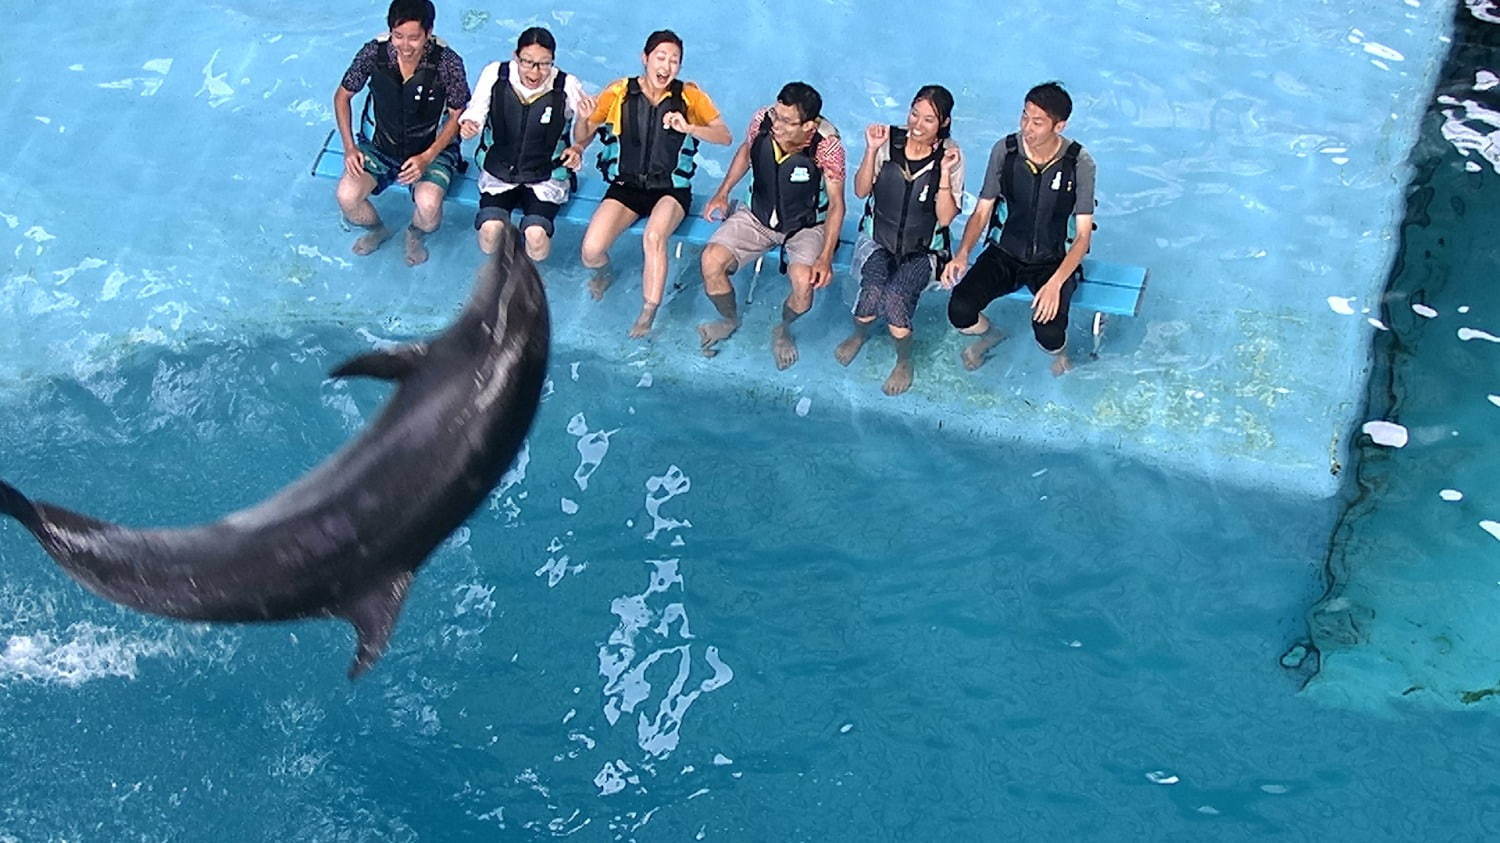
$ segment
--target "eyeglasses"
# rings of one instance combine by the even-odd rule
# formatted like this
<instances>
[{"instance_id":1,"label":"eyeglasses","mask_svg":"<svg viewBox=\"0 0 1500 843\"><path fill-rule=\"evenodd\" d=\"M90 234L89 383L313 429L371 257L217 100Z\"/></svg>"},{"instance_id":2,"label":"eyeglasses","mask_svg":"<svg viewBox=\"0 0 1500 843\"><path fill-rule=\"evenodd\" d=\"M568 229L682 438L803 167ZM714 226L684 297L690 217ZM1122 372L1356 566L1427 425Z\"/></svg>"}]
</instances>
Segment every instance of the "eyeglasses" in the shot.
<instances>
[{"instance_id":1,"label":"eyeglasses","mask_svg":"<svg viewBox=\"0 0 1500 843\"><path fill-rule=\"evenodd\" d=\"M524 70L551 70L554 66L555 62L551 60L541 61L534 61L517 56L517 64Z\"/></svg>"},{"instance_id":2,"label":"eyeglasses","mask_svg":"<svg viewBox=\"0 0 1500 843\"><path fill-rule=\"evenodd\" d=\"M805 121L799 116L795 115L789 118L785 118L773 108L770 112L773 123L785 126L793 126L801 124L809 121Z\"/></svg>"}]
</instances>

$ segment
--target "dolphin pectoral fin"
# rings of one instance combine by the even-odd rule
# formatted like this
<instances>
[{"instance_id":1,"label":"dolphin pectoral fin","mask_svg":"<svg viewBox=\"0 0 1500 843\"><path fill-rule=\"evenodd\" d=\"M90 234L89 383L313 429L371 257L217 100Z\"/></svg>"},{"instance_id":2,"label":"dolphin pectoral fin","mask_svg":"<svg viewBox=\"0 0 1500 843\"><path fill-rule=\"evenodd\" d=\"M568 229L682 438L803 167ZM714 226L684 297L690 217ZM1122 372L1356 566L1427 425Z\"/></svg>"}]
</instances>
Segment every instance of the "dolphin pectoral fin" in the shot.
<instances>
[{"instance_id":1,"label":"dolphin pectoral fin","mask_svg":"<svg viewBox=\"0 0 1500 843\"><path fill-rule=\"evenodd\" d=\"M405 571L366 593L361 597L344 606L337 614L349 620L355 627L358 639L356 656L347 675L351 681L367 672L384 653L396 621L402 608L413 576L410 571Z\"/></svg>"},{"instance_id":2,"label":"dolphin pectoral fin","mask_svg":"<svg viewBox=\"0 0 1500 843\"><path fill-rule=\"evenodd\" d=\"M413 372L425 357L428 347L421 343L413 343L388 349L369 352L350 358L329 373L330 378L365 376L394 381L399 381Z\"/></svg>"}]
</instances>

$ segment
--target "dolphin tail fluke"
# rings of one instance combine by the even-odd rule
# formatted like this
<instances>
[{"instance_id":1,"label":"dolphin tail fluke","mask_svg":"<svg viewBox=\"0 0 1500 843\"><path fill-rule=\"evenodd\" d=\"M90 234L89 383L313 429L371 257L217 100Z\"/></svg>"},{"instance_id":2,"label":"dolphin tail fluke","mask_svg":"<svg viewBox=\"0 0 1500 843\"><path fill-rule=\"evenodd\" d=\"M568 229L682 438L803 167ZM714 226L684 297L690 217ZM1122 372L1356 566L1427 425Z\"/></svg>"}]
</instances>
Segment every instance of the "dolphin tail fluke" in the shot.
<instances>
[{"instance_id":1,"label":"dolphin tail fluke","mask_svg":"<svg viewBox=\"0 0 1500 843\"><path fill-rule=\"evenodd\" d=\"M0 481L0 512L18 520L30 530L34 532L40 526L41 518L35 506L29 499L16 489L3 481Z\"/></svg>"},{"instance_id":2,"label":"dolphin tail fluke","mask_svg":"<svg viewBox=\"0 0 1500 843\"><path fill-rule=\"evenodd\" d=\"M385 652L396 621L402 608L413 576L410 571L405 571L345 607L339 614L349 620L355 627L358 638L356 657L347 674L351 681L366 673Z\"/></svg>"},{"instance_id":3,"label":"dolphin tail fluke","mask_svg":"<svg viewBox=\"0 0 1500 843\"><path fill-rule=\"evenodd\" d=\"M394 381L399 381L413 372L424 358L428 347L422 343L413 343L392 348L369 352L349 359L331 371L328 377L335 378L365 376Z\"/></svg>"}]
</instances>

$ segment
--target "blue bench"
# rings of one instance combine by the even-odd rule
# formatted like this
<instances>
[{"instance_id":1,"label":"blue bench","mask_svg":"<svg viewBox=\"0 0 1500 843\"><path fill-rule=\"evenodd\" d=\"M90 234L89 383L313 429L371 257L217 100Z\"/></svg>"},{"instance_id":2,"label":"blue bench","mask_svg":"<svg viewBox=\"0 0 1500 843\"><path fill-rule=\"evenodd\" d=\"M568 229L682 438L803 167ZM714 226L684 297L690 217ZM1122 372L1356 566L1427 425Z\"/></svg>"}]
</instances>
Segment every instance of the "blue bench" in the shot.
<instances>
[{"instance_id":1,"label":"blue bench","mask_svg":"<svg viewBox=\"0 0 1500 843\"><path fill-rule=\"evenodd\" d=\"M1147 269L1085 257L1083 264L1083 278L1072 299L1072 306L1092 310L1093 355L1097 357L1107 316L1137 316L1145 288ZM558 214L558 219L586 227L605 192L605 186L600 179L581 179L578 189ZM312 175L338 179L344 171L342 146L336 139L337 131L330 131L312 167ZM695 214L686 217L674 234L677 244L676 257L680 258L682 242L705 245L718 226ZM857 206L851 205L842 230L834 264L836 269L847 269L859 235ZM449 188L448 199L477 208L478 200L477 180L466 172ZM1011 294L1014 298L1030 301L1031 293L1024 289ZM639 233L644 230L644 220L639 220L628 230ZM961 231L963 217L953 223L955 233ZM758 261L754 270L758 275L763 265ZM702 197L697 198L701 208Z\"/></svg>"}]
</instances>

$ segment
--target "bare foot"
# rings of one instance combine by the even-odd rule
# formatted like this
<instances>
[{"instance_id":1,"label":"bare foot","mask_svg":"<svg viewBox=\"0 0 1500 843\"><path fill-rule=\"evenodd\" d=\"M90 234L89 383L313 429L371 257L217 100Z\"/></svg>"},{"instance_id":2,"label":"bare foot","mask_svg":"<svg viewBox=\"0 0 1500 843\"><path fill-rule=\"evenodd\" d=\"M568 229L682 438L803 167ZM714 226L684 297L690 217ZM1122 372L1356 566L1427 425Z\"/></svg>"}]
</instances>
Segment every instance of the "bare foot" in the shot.
<instances>
[{"instance_id":1,"label":"bare foot","mask_svg":"<svg viewBox=\"0 0 1500 843\"><path fill-rule=\"evenodd\" d=\"M772 337L772 349L778 370L784 370L788 368L798 360L798 351L794 340L785 324L778 324L773 328Z\"/></svg>"},{"instance_id":2,"label":"bare foot","mask_svg":"<svg viewBox=\"0 0 1500 843\"><path fill-rule=\"evenodd\" d=\"M425 245L425 234L419 234L408 227L405 240L405 261L410 266L416 266L428 260L428 251Z\"/></svg>"},{"instance_id":3,"label":"bare foot","mask_svg":"<svg viewBox=\"0 0 1500 843\"><path fill-rule=\"evenodd\" d=\"M721 319L702 323L697 328L700 338L702 354L706 357L713 357L719 352L717 345L731 336L736 330L738 326L737 320Z\"/></svg>"},{"instance_id":4,"label":"bare foot","mask_svg":"<svg viewBox=\"0 0 1500 843\"><path fill-rule=\"evenodd\" d=\"M657 304L645 303L637 319L629 331L629 338L641 338L647 335L651 330L658 307Z\"/></svg>"},{"instance_id":5,"label":"bare foot","mask_svg":"<svg viewBox=\"0 0 1500 843\"><path fill-rule=\"evenodd\" d=\"M835 350L835 358L841 365L848 366L857 355L868 338L868 334L857 330L837 346Z\"/></svg>"},{"instance_id":6,"label":"bare foot","mask_svg":"<svg viewBox=\"0 0 1500 843\"><path fill-rule=\"evenodd\" d=\"M588 283L588 288L591 298L596 301L602 300L606 291L614 281L614 274L611 266L607 265L596 270Z\"/></svg>"},{"instance_id":7,"label":"bare foot","mask_svg":"<svg viewBox=\"0 0 1500 843\"><path fill-rule=\"evenodd\" d=\"M1054 377L1060 376L1068 372L1073 368L1070 360L1065 352L1061 351L1055 354L1050 368L1051 372Z\"/></svg>"},{"instance_id":8,"label":"bare foot","mask_svg":"<svg viewBox=\"0 0 1500 843\"><path fill-rule=\"evenodd\" d=\"M899 360L883 385L883 392L890 397L901 394L908 390L913 380L914 368L910 360Z\"/></svg>"},{"instance_id":9,"label":"bare foot","mask_svg":"<svg viewBox=\"0 0 1500 843\"><path fill-rule=\"evenodd\" d=\"M979 336L976 340L963 350L961 357L964 367L969 371L977 370L986 360L991 349L1005 338L1004 333L992 328Z\"/></svg>"},{"instance_id":10,"label":"bare foot","mask_svg":"<svg viewBox=\"0 0 1500 843\"><path fill-rule=\"evenodd\" d=\"M393 235L393 231L381 225L370 230L365 234L356 239L352 248L353 253L363 256L371 253L377 249Z\"/></svg>"}]
</instances>

